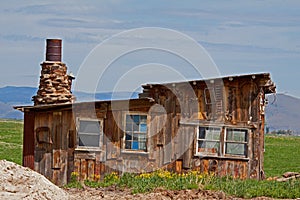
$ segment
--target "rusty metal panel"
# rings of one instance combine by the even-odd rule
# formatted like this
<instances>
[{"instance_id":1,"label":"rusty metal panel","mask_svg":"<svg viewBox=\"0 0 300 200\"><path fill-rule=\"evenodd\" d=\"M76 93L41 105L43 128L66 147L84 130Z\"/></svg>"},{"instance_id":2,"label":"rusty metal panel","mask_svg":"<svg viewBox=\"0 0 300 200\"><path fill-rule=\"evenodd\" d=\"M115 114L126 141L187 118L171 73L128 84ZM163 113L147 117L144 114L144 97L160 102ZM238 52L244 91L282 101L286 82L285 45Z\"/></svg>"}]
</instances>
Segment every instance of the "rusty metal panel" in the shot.
<instances>
[{"instance_id":1,"label":"rusty metal panel","mask_svg":"<svg viewBox=\"0 0 300 200\"><path fill-rule=\"evenodd\" d=\"M34 125L35 113L31 111L25 111L24 116L24 126L23 145L23 166L32 169L34 169L34 150L35 146L34 141L35 141L34 130Z\"/></svg>"}]
</instances>

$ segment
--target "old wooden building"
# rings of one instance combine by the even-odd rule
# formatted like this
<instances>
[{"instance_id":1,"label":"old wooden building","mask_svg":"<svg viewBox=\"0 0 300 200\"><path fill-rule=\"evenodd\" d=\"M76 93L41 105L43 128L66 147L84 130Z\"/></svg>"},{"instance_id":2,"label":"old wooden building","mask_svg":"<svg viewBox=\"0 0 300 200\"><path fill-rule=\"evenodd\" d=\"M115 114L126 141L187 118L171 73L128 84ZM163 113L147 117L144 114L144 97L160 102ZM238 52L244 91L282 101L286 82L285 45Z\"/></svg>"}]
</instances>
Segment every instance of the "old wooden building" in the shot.
<instances>
[{"instance_id":1,"label":"old wooden building","mask_svg":"<svg viewBox=\"0 0 300 200\"><path fill-rule=\"evenodd\" d=\"M142 86L143 90L137 99L88 102L74 102L74 96L70 93L72 78L66 74L66 66L51 50L57 40L49 40L45 62L41 64L42 68L39 91L34 98L35 106L29 106L15 107L24 112L24 130L23 165L31 168L44 175L58 185L66 184L70 178L72 172L77 172L80 179L98 180L106 173L115 172L142 172L153 171L161 168L178 172L185 170L197 170L203 172L212 172L220 176L229 175L234 177L262 179L264 174L263 169L265 104L266 106L265 94L275 93L275 86L268 73L254 74L216 78L207 80L197 80L164 84L147 84ZM53 51L60 52L59 48Z\"/></svg>"}]
</instances>

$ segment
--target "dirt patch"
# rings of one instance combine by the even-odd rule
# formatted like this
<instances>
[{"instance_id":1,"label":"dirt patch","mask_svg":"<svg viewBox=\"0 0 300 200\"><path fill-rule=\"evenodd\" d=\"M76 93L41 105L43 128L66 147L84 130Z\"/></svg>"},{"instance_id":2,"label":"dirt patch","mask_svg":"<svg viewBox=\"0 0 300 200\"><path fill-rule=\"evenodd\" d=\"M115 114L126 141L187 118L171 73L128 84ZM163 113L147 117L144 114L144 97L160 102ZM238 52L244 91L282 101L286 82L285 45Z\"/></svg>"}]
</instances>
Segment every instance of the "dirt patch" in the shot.
<instances>
[{"instance_id":1,"label":"dirt patch","mask_svg":"<svg viewBox=\"0 0 300 200\"><path fill-rule=\"evenodd\" d=\"M74 189L65 189L69 194L71 200L77 200L82 198L87 199L94 200L98 199L111 200L115 199L116 200L129 200L133 199L138 200L174 200L172 199L181 200L189 200L193 199L208 200L221 199L238 200L242 200L242 198L238 198L227 196L222 192L217 192L197 189L191 190L184 190L176 191L160 189L156 189L154 192L143 194L131 194L131 191L128 189L121 190L113 187L107 188L100 188L94 189L96 188ZM253 198L253 200L270 200L273 198L262 197L257 198Z\"/></svg>"},{"instance_id":2,"label":"dirt patch","mask_svg":"<svg viewBox=\"0 0 300 200\"><path fill-rule=\"evenodd\" d=\"M49 200L50 199L59 199L61 200L68 199L68 193L63 190L55 185L43 176L40 174L28 168L23 167L12 162L4 160L0 160L0 200L23 199L37 199L41 200L45 199Z\"/></svg>"}]
</instances>

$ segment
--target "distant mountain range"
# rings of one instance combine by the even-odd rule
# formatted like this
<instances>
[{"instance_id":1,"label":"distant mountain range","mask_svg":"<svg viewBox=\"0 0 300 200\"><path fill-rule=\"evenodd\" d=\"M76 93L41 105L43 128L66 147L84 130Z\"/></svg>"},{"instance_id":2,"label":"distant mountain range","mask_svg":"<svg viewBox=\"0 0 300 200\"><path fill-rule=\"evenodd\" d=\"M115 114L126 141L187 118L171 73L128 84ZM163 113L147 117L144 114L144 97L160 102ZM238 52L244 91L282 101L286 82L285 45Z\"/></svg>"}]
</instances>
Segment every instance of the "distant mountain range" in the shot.
<instances>
[{"instance_id":1,"label":"distant mountain range","mask_svg":"<svg viewBox=\"0 0 300 200\"><path fill-rule=\"evenodd\" d=\"M266 127L269 127L270 131L277 130L290 130L294 132L296 134L300 135L300 99L295 97L290 96L285 94L278 94L274 95L268 96L269 103L267 107L266 108Z\"/></svg>"},{"instance_id":2,"label":"distant mountain range","mask_svg":"<svg viewBox=\"0 0 300 200\"><path fill-rule=\"evenodd\" d=\"M278 94L274 95L269 95L268 97L269 103L266 108L266 127L268 127L270 131L279 130L290 130L297 134L300 134L300 99L284 94ZM31 98L36 94L37 88L29 87L20 87L8 86L6 87L0 88L0 118L23 119L23 115L20 111L14 110L12 106L21 105L33 105ZM76 91L72 93L76 96L78 102L97 100L123 99L134 98L138 98L138 92L130 93L132 92L122 92L114 93L110 92L91 94L93 93L77 92Z\"/></svg>"}]
</instances>

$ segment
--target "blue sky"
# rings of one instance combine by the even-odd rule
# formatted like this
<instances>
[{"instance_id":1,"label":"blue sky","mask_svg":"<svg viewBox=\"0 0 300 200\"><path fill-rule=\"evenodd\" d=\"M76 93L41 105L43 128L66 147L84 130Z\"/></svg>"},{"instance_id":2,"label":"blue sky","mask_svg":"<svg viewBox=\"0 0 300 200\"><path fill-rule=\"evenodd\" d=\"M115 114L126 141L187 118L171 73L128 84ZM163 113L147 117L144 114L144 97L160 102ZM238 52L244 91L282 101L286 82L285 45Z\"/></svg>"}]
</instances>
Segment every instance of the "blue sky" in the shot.
<instances>
[{"instance_id":1,"label":"blue sky","mask_svg":"<svg viewBox=\"0 0 300 200\"><path fill-rule=\"evenodd\" d=\"M270 72L277 87L277 91L300 97L300 87L298 83L300 72L300 1L294 0L281 1L277 0L238 1L234 0L221 1L161 1L120 0L104 1L12 1L0 2L0 57L1 63L0 88L8 85L21 86L30 86L37 87L40 73L40 63L45 60L45 38L63 38L63 60L77 77L79 69L87 55L100 43L114 35L127 30L145 27L160 27L178 31L192 38L204 47L216 64L221 75L242 74L264 72ZM164 53L148 52L142 55L137 54L132 58L125 60L120 59L118 64L127 66L146 65L154 60L149 60L146 56L157 57L156 61L168 57ZM165 39L157 36L157 41ZM168 65L172 65L172 61L168 60Z\"/></svg>"}]
</instances>

